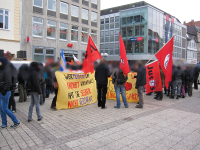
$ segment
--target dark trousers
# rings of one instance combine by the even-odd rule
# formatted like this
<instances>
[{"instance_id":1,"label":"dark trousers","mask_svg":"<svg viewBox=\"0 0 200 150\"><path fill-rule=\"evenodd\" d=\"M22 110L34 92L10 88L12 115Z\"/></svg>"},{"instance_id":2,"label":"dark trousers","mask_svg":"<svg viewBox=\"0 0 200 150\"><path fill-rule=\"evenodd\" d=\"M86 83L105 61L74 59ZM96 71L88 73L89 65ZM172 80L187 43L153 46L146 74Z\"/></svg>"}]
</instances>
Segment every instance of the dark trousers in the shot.
<instances>
[{"instance_id":1,"label":"dark trousers","mask_svg":"<svg viewBox=\"0 0 200 150\"><path fill-rule=\"evenodd\" d=\"M158 91L156 96L158 100L159 99L163 99L163 91Z\"/></svg>"},{"instance_id":2,"label":"dark trousers","mask_svg":"<svg viewBox=\"0 0 200 150\"><path fill-rule=\"evenodd\" d=\"M58 89L54 89L55 95L52 101L51 107L56 107L56 103L57 97Z\"/></svg>"},{"instance_id":3,"label":"dark trousers","mask_svg":"<svg viewBox=\"0 0 200 150\"><path fill-rule=\"evenodd\" d=\"M27 93L25 87L24 89L24 85L20 84L18 86L19 98L19 102L23 102L27 101Z\"/></svg>"},{"instance_id":4,"label":"dark trousers","mask_svg":"<svg viewBox=\"0 0 200 150\"><path fill-rule=\"evenodd\" d=\"M105 106L106 100L107 88L107 84L97 84L98 94L98 106L104 108ZM103 90L103 94L102 92Z\"/></svg>"},{"instance_id":5,"label":"dark trousers","mask_svg":"<svg viewBox=\"0 0 200 150\"><path fill-rule=\"evenodd\" d=\"M51 85L46 85L46 98L50 98L49 97L51 90Z\"/></svg>"},{"instance_id":6,"label":"dark trousers","mask_svg":"<svg viewBox=\"0 0 200 150\"><path fill-rule=\"evenodd\" d=\"M188 91L188 95L191 96L192 96L192 92L193 88L192 86L193 82L188 82L187 85Z\"/></svg>"},{"instance_id":7,"label":"dark trousers","mask_svg":"<svg viewBox=\"0 0 200 150\"><path fill-rule=\"evenodd\" d=\"M194 80L194 89L198 90L198 82L197 84L198 78L197 78L195 79Z\"/></svg>"},{"instance_id":8,"label":"dark trousers","mask_svg":"<svg viewBox=\"0 0 200 150\"><path fill-rule=\"evenodd\" d=\"M46 84L41 84L42 95L40 97L40 104L43 104L45 102L46 94Z\"/></svg>"},{"instance_id":9,"label":"dark trousers","mask_svg":"<svg viewBox=\"0 0 200 150\"><path fill-rule=\"evenodd\" d=\"M12 111L16 111L16 103L14 97L14 91L11 91L11 96L10 96L8 108ZM11 108L12 106L12 110Z\"/></svg>"}]
</instances>

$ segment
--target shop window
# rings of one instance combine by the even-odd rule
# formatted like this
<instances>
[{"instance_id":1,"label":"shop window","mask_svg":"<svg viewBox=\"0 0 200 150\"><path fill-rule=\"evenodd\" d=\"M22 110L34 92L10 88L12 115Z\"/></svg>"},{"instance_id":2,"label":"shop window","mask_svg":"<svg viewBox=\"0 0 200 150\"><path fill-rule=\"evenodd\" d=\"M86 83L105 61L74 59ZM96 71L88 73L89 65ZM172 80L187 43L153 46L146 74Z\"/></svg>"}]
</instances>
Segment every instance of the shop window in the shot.
<instances>
[{"instance_id":1,"label":"shop window","mask_svg":"<svg viewBox=\"0 0 200 150\"><path fill-rule=\"evenodd\" d=\"M56 38L56 21L48 20L47 21L47 37L50 38Z\"/></svg>"},{"instance_id":2,"label":"shop window","mask_svg":"<svg viewBox=\"0 0 200 150\"><path fill-rule=\"evenodd\" d=\"M122 30L122 37L126 37L126 27L123 27Z\"/></svg>"},{"instance_id":3,"label":"shop window","mask_svg":"<svg viewBox=\"0 0 200 150\"><path fill-rule=\"evenodd\" d=\"M0 9L0 29L7 29L5 30L9 29L9 11L8 10Z\"/></svg>"},{"instance_id":4,"label":"shop window","mask_svg":"<svg viewBox=\"0 0 200 150\"><path fill-rule=\"evenodd\" d=\"M77 41L78 43L78 26L76 26L72 25L71 30L71 41Z\"/></svg>"},{"instance_id":5,"label":"shop window","mask_svg":"<svg viewBox=\"0 0 200 150\"><path fill-rule=\"evenodd\" d=\"M140 34L140 26L135 26L135 36L139 36Z\"/></svg>"},{"instance_id":6,"label":"shop window","mask_svg":"<svg viewBox=\"0 0 200 150\"><path fill-rule=\"evenodd\" d=\"M133 27L127 27L127 37L131 37L133 34L132 35L133 29Z\"/></svg>"},{"instance_id":7,"label":"shop window","mask_svg":"<svg viewBox=\"0 0 200 150\"><path fill-rule=\"evenodd\" d=\"M32 29L33 31L32 32L33 36L37 36L42 37L43 35L43 19L42 18L34 17L33 18L33 22Z\"/></svg>"},{"instance_id":8,"label":"shop window","mask_svg":"<svg viewBox=\"0 0 200 150\"><path fill-rule=\"evenodd\" d=\"M67 35L68 35L67 31L68 33L68 24L64 23L60 23L60 39L67 40Z\"/></svg>"},{"instance_id":9,"label":"shop window","mask_svg":"<svg viewBox=\"0 0 200 150\"><path fill-rule=\"evenodd\" d=\"M82 28L81 37L81 42L87 43L88 41L88 28Z\"/></svg>"}]
</instances>

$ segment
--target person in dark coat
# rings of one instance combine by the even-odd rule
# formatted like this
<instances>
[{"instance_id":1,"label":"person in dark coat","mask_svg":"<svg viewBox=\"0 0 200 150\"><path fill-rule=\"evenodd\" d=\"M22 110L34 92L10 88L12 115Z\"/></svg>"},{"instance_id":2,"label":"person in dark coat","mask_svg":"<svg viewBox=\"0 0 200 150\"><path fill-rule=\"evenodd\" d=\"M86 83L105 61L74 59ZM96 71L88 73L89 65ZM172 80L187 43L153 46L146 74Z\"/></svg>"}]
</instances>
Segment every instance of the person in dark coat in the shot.
<instances>
[{"instance_id":1,"label":"person in dark coat","mask_svg":"<svg viewBox=\"0 0 200 150\"><path fill-rule=\"evenodd\" d=\"M135 106L137 107L135 108L143 108L143 94L145 89L146 81L146 68L140 63L142 62L138 62L137 66L136 67L137 72L137 76L134 77L137 78L136 83L136 84L135 88L137 89L139 98L139 104Z\"/></svg>"},{"instance_id":2,"label":"person in dark coat","mask_svg":"<svg viewBox=\"0 0 200 150\"><path fill-rule=\"evenodd\" d=\"M194 70L194 89L198 90L198 82L197 84L198 80L200 69L197 65Z\"/></svg>"},{"instance_id":3,"label":"person in dark coat","mask_svg":"<svg viewBox=\"0 0 200 150\"><path fill-rule=\"evenodd\" d=\"M43 105L45 103L46 93L46 83L45 78L43 72L44 74L44 68L42 63L39 64L40 69L39 78L42 92L42 96L40 96L40 105Z\"/></svg>"},{"instance_id":4,"label":"person in dark coat","mask_svg":"<svg viewBox=\"0 0 200 150\"><path fill-rule=\"evenodd\" d=\"M19 69L18 76L18 84L19 98L19 102L23 102L27 101L27 97L26 84L28 80L29 76L29 66L27 64L23 64Z\"/></svg>"},{"instance_id":5,"label":"person in dark coat","mask_svg":"<svg viewBox=\"0 0 200 150\"><path fill-rule=\"evenodd\" d=\"M40 103L39 105L40 100L40 96L42 96L42 92L40 82L39 76L40 72L39 64L36 62L32 62L30 66L30 75L28 83L29 81L31 85L31 93L30 91L31 97L31 103L29 109L28 118L28 122L32 121L32 114L34 105L36 105L36 111L38 119L38 121L41 121L43 117L41 116L40 109Z\"/></svg>"},{"instance_id":6,"label":"person in dark coat","mask_svg":"<svg viewBox=\"0 0 200 150\"><path fill-rule=\"evenodd\" d=\"M12 81L11 76L12 76L11 71L12 73L8 60L6 58L2 57L0 57L0 112L1 116L2 124L0 127L0 129L5 128L7 128L7 115L11 118L14 123L15 124L11 126L11 128L15 128L19 126L20 124L20 123L15 116L8 108L9 99L11 94Z\"/></svg>"},{"instance_id":7,"label":"person in dark coat","mask_svg":"<svg viewBox=\"0 0 200 150\"><path fill-rule=\"evenodd\" d=\"M192 95L192 90L193 90L192 86L194 82L194 71L191 67L187 67L185 76L186 80L186 87L188 95L190 98Z\"/></svg>"},{"instance_id":8,"label":"person in dark coat","mask_svg":"<svg viewBox=\"0 0 200 150\"><path fill-rule=\"evenodd\" d=\"M106 101L107 87L108 81L108 77L110 77L109 70L108 66L105 64L105 60L103 58L100 63L97 67L95 73L95 78L97 83L98 97L98 107L102 107L100 108L105 109L107 108L105 105ZM103 89L103 93L101 96L102 91Z\"/></svg>"},{"instance_id":9,"label":"person in dark coat","mask_svg":"<svg viewBox=\"0 0 200 150\"><path fill-rule=\"evenodd\" d=\"M185 98L185 82L186 84L185 73L186 73L184 69L183 71L182 78L182 83L181 90L182 98Z\"/></svg>"}]
</instances>

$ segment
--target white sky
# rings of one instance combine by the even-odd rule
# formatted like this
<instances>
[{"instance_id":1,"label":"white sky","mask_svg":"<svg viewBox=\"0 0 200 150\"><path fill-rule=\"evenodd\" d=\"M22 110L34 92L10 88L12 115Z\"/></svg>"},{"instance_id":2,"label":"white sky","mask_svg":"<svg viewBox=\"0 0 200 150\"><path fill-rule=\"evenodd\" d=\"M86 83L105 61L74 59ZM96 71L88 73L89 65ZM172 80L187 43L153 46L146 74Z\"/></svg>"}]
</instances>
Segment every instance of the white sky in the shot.
<instances>
[{"instance_id":1,"label":"white sky","mask_svg":"<svg viewBox=\"0 0 200 150\"><path fill-rule=\"evenodd\" d=\"M200 0L162 0L146 0L146 2L168 13L176 17L177 18L183 23L184 21L189 22L193 19L196 21L199 21L200 19ZM101 10L103 9L110 8L123 5L133 3L141 1L139 0L101 0Z\"/></svg>"}]
</instances>

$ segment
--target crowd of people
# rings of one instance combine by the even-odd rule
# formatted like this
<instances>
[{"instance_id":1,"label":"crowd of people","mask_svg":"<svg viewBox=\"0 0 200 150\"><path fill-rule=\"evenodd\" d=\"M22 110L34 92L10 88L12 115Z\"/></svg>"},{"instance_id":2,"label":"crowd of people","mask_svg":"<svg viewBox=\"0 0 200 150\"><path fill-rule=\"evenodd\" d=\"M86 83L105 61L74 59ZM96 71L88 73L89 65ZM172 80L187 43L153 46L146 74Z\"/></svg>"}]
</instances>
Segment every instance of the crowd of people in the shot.
<instances>
[{"instance_id":1,"label":"crowd of people","mask_svg":"<svg viewBox=\"0 0 200 150\"><path fill-rule=\"evenodd\" d=\"M10 127L13 128L19 127L20 123L17 119L14 114L17 111L14 96L15 91L18 84L19 100L20 103L27 101L27 96L31 96L31 102L29 107L28 118L28 122L32 122L32 114L34 106L36 107L37 118L40 122L43 118L40 110L40 105L44 104L46 98L49 98L50 93L56 93L52 101L50 108L56 110L56 103L58 91L58 85L56 77L55 72L59 70L60 66L59 62L54 62L44 67L42 63L34 62L30 63L30 67L26 64L22 64L18 71L8 59L4 57L0 57L0 110L2 122L1 128L7 128L7 115L11 118L14 124ZM129 77L124 75L122 70L119 66L119 62L115 62L115 64L110 68L105 59L101 59L100 63L96 63L95 68L95 78L97 83L98 99L98 107L101 107L102 109L106 109L106 97L107 91L108 77L112 77L112 82L115 88L117 104L113 107L119 110L121 106L120 97L120 93L122 98L125 108L129 108L126 97L125 84ZM164 93L172 99L177 98L175 99L184 98L187 96L192 96L193 84L194 82L194 88L198 90L198 86L197 82L199 74L199 67L192 68L191 66L186 67L182 67L177 65L173 67L172 76L172 80L169 84L169 88L166 88L164 83L165 77L161 69L160 69L163 91L153 91L156 93L155 100L162 100ZM137 62L134 67L134 71L137 72L135 89L136 88L138 92L139 101L135 108L143 108L143 93L145 92L146 78L146 68L141 62ZM82 65L67 65L73 70L80 70L82 67Z\"/></svg>"}]
</instances>

